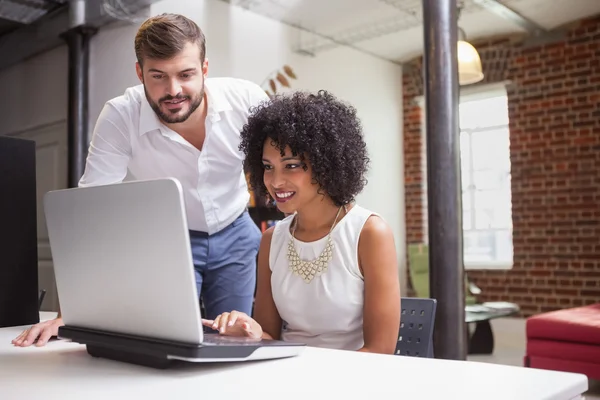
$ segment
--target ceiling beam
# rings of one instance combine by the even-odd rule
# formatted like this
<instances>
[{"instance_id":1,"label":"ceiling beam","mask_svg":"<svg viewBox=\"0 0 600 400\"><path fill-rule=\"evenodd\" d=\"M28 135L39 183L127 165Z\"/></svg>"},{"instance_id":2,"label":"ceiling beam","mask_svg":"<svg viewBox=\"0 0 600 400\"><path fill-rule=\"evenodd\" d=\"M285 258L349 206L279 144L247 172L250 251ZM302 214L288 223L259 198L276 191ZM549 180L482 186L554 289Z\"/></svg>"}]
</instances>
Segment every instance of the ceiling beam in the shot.
<instances>
[{"instance_id":1,"label":"ceiling beam","mask_svg":"<svg viewBox=\"0 0 600 400\"><path fill-rule=\"evenodd\" d=\"M474 0L474 2L489 11L503 18L512 22L526 30L529 33L533 35L538 35L546 33L546 29L504 4L499 2L498 0Z\"/></svg>"},{"instance_id":2,"label":"ceiling beam","mask_svg":"<svg viewBox=\"0 0 600 400\"><path fill-rule=\"evenodd\" d=\"M301 46L301 50L314 54L341 46L346 46L353 45L360 42L374 39L418 26L422 24L422 19L416 10L411 10L403 4L403 0L379 0L401 13L384 20L375 21L370 23L352 27L344 31L340 31L329 35L330 40L326 41L319 41ZM385 60L397 63L394 59L385 58Z\"/></svg>"},{"instance_id":3,"label":"ceiling beam","mask_svg":"<svg viewBox=\"0 0 600 400\"><path fill-rule=\"evenodd\" d=\"M56 6L57 5L46 1L40 2L33 1L29 0L3 0L3 2L7 3L11 3L34 9L47 10Z\"/></svg>"},{"instance_id":4,"label":"ceiling beam","mask_svg":"<svg viewBox=\"0 0 600 400\"><path fill-rule=\"evenodd\" d=\"M31 57L65 44L61 35L72 27L69 12L69 7L65 6L45 15L38 20L0 37L0 70L16 64ZM132 17L159 0L121 0L117 3L123 7L108 12L105 7L106 2L98 0L85 2L85 24L90 27L98 28L114 22L137 23ZM62 0L51 0L56 3L62 3Z\"/></svg>"},{"instance_id":5,"label":"ceiling beam","mask_svg":"<svg viewBox=\"0 0 600 400\"><path fill-rule=\"evenodd\" d=\"M69 19L68 10L65 9L46 15L36 22L22 27L0 38L0 69L13 65L34 55L58 46L64 42L59 38L58 33L65 31L68 26Z\"/></svg>"},{"instance_id":6,"label":"ceiling beam","mask_svg":"<svg viewBox=\"0 0 600 400\"><path fill-rule=\"evenodd\" d=\"M38 3L28 0L0 0L0 18L24 24L29 24L41 17L53 8L57 7L57 5L52 5L49 3Z\"/></svg>"},{"instance_id":7,"label":"ceiling beam","mask_svg":"<svg viewBox=\"0 0 600 400\"><path fill-rule=\"evenodd\" d=\"M238 7L273 20L296 29L302 34L306 34L310 37L310 41L317 44L308 45L301 43L294 47L293 51L299 54L312 57L316 56L317 51L343 46L385 61L400 65L400 63L394 60L390 59L356 46L349 41L342 41L336 37L307 28L294 21L278 19L270 15L262 14L254 9L252 5L253 0L219 0L233 7Z\"/></svg>"},{"instance_id":8,"label":"ceiling beam","mask_svg":"<svg viewBox=\"0 0 600 400\"><path fill-rule=\"evenodd\" d=\"M378 59L400 65L400 63L392 59L387 58L363 48L356 46L354 42L354 38L343 38L341 39L336 36L325 34L312 30L310 30L300 25L291 22L281 21L280 22L297 29L302 33L303 31L313 38L306 42L315 42L312 45L301 43L292 50L299 54L315 57L318 52L340 47L344 47L352 49L361 53L366 54Z\"/></svg>"},{"instance_id":9,"label":"ceiling beam","mask_svg":"<svg viewBox=\"0 0 600 400\"><path fill-rule=\"evenodd\" d=\"M387 35L399 32L402 30L418 26L418 23L410 21L408 22L400 18L394 17L373 22L365 25L355 26L349 29L328 35L330 39L307 44L301 46L302 50L315 54L319 52L332 49L340 46L347 46L356 44L361 42L378 38Z\"/></svg>"}]
</instances>

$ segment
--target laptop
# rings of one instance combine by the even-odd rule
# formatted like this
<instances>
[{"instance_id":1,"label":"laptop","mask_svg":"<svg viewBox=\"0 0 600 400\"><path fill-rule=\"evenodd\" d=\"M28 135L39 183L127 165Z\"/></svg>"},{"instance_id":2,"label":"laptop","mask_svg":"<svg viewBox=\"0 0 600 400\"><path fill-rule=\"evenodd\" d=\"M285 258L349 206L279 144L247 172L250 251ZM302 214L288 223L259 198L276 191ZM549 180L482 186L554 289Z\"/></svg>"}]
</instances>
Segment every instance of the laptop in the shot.
<instances>
[{"instance_id":1,"label":"laptop","mask_svg":"<svg viewBox=\"0 0 600 400\"><path fill-rule=\"evenodd\" d=\"M67 189L48 192L44 197L44 207L62 316L65 326L59 328L58 338L85 344L90 355L160 368L167 367L173 359L194 362L226 362L281 358L295 356L301 353L306 345L299 343L226 336L215 333L204 334L202 324L182 188L177 179L156 179L99 186Z\"/></svg>"}]
</instances>

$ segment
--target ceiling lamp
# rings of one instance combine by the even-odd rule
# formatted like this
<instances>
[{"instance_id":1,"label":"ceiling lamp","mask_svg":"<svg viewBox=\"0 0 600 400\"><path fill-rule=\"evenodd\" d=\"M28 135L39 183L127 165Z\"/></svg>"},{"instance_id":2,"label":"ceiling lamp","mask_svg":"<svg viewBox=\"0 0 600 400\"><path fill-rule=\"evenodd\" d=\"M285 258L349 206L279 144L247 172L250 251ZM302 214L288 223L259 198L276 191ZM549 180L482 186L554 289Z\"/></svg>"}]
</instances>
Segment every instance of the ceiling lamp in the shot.
<instances>
[{"instance_id":1,"label":"ceiling lamp","mask_svg":"<svg viewBox=\"0 0 600 400\"><path fill-rule=\"evenodd\" d=\"M476 83L482 81L484 77L480 57L475 47L466 41L466 36L464 32L461 28L458 28L457 56L458 60L459 84L462 85L467 85Z\"/></svg>"}]
</instances>

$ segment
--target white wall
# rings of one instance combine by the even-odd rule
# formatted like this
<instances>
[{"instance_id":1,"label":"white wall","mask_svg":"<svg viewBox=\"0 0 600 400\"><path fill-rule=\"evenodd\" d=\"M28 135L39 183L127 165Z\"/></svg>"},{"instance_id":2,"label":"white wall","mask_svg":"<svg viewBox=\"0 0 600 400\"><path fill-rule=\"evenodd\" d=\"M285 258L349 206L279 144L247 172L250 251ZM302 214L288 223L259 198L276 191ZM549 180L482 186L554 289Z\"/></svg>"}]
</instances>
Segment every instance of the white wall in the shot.
<instances>
[{"instance_id":1,"label":"white wall","mask_svg":"<svg viewBox=\"0 0 600 400\"><path fill-rule=\"evenodd\" d=\"M293 88L309 90L327 89L340 98L355 106L362 121L371 161L368 186L358 199L362 205L380 213L392 227L396 238L398 257L402 270L401 277L405 276L405 241L402 134L402 67L347 48L340 48L320 54L314 58L300 55L292 52L300 37L299 31L278 22L216 0L165 0L152 6L150 13L154 15L164 12L181 13L195 20L206 34L210 76L232 76L248 79L260 84L270 72L287 63L293 67L299 79L293 82ZM0 134L25 129L41 124L65 119L67 110L67 49L62 47L35 58L7 71L0 71L0 84L6 89L0 103ZM90 127L91 129L104 103L111 98L122 94L126 87L137 84L133 43L138 24L127 25L119 24L101 29L92 41L90 60Z\"/></svg>"},{"instance_id":2,"label":"white wall","mask_svg":"<svg viewBox=\"0 0 600 400\"><path fill-rule=\"evenodd\" d=\"M62 46L0 71L0 87L2 91L0 98L0 135L13 134L31 129L31 128L66 120L67 116L68 82L68 54L66 46Z\"/></svg>"}]
</instances>

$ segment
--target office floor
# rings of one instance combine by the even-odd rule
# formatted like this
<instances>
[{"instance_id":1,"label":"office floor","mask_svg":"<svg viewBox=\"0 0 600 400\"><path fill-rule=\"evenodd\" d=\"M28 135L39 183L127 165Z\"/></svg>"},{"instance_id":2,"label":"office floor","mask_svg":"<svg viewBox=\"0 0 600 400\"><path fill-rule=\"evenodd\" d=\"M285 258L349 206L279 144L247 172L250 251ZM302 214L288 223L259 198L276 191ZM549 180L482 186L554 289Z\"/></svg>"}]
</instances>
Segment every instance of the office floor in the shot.
<instances>
[{"instance_id":1,"label":"office floor","mask_svg":"<svg viewBox=\"0 0 600 400\"><path fill-rule=\"evenodd\" d=\"M523 366L523 356L525 352L526 343L525 328L525 320L517 318L503 318L492 321L492 328L494 333L495 345L494 353L491 355L474 355L468 357L469 360L499 364L519 366ZM590 389L585 395L585 400L600 400L600 381L590 381Z\"/></svg>"}]
</instances>

